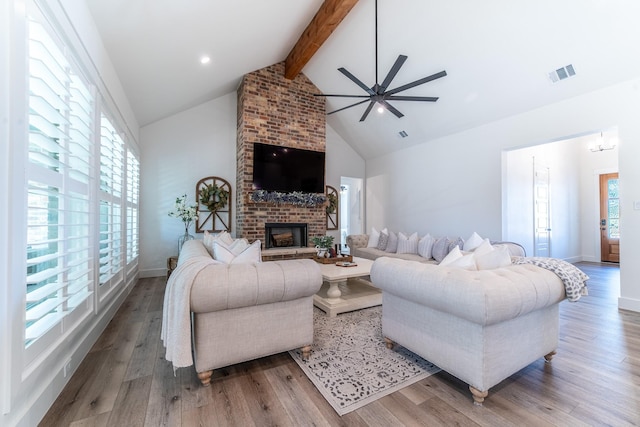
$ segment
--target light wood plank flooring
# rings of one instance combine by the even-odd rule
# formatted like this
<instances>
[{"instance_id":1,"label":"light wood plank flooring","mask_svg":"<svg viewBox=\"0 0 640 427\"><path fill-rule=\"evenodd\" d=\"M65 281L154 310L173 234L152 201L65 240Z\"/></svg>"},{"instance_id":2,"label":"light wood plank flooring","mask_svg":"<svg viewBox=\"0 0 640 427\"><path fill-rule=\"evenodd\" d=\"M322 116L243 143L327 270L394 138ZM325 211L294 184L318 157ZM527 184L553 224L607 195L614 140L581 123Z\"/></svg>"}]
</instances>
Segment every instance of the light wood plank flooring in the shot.
<instances>
[{"instance_id":1,"label":"light wood plank flooring","mask_svg":"<svg viewBox=\"0 0 640 427\"><path fill-rule=\"evenodd\" d=\"M581 263L580 267L591 277L588 296L576 303L562 302L560 312L560 343L557 355L549 365L540 359L491 389L483 408L474 406L467 386L444 371L341 417L336 414L287 353L280 354L218 370L214 374L211 387L201 388L193 368L178 369L176 375L163 357L164 351L160 338L162 300L165 278L141 279L107 328L42 421L42 426L327 426L436 426L440 425L527 426L640 425L640 315L618 310L619 270L616 265Z\"/></svg>"}]
</instances>

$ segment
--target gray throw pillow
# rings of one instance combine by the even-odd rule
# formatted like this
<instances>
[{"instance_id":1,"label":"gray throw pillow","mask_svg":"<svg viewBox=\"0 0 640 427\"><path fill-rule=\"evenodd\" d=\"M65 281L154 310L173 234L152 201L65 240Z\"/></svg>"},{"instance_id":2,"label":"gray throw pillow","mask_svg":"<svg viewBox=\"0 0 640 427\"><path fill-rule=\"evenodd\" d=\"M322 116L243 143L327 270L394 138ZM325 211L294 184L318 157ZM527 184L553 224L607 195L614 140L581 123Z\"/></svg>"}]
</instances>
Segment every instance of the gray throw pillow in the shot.
<instances>
[{"instance_id":1,"label":"gray throw pillow","mask_svg":"<svg viewBox=\"0 0 640 427\"><path fill-rule=\"evenodd\" d=\"M393 232L389 232L389 236L385 252L390 253L396 253L398 245L398 239L397 234Z\"/></svg>"},{"instance_id":2,"label":"gray throw pillow","mask_svg":"<svg viewBox=\"0 0 640 427\"><path fill-rule=\"evenodd\" d=\"M459 237L458 238L451 240L449 240L449 247L448 251L450 252L456 246L458 246L460 250L462 250L464 246L464 239L463 239Z\"/></svg>"},{"instance_id":3,"label":"gray throw pillow","mask_svg":"<svg viewBox=\"0 0 640 427\"><path fill-rule=\"evenodd\" d=\"M379 240L378 242L377 249L383 251L386 249L388 242L389 238L389 234L383 231L380 234Z\"/></svg>"},{"instance_id":4,"label":"gray throw pillow","mask_svg":"<svg viewBox=\"0 0 640 427\"><path fill-rule=\"evenodd\" d=\"M450 242L447 237L439 237L434 243L432 249L432 255L433 259L437 261L438 263L442 261L446 256L449 252L449 248Z\"/></svg>"}]
</instances>

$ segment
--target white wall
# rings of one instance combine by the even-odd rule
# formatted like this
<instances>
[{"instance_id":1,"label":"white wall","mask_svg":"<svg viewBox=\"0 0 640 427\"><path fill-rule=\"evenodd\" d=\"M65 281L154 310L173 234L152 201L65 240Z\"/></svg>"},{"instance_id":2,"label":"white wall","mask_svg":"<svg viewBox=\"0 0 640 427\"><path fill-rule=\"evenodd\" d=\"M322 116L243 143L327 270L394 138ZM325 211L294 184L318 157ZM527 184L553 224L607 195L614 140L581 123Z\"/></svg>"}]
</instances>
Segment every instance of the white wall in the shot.
<instances>
[{"instance_id":1,"label":"white wall","mask_svg":"<svg viewBox=\"0 0 640 427\"><path fill-rule=\"evenodd\" d=\"M173 209L175 198L186 193L188 202L194 205L196 201L196 183L202 178L216 176L225 179L231 184L234 200L238 195L236 191L236 93L234 92L141 128L140 133L140 144L143 161L141 167L141 213L140 264L141 278L165 275L167 257L178 254L178 237L185 233L183 224L179 219L168 216L168 212ZM202 238L202 234L195 234L195 223L189 231L198 238ZM235 217L232 223L232 235L235 231Z\"/></svg>"},{"instance_id":2,"label":"white wall","mask_svg":"<svg viewBox=\"0 0 640 427\"><path fill-rule=\"evenodd\" d=\"M621 242L621 292L620 307L640 311L640 283L633 278L640 276L640 264L635 261L640 257L640 211L633 211L633 201L640 201L640 170L637 166L637 160L640 156L640 122L636 119L640 114L640 80L634 80L543 107L528 112L373 159L367 162L367 230L372 226L434 234L469 236L475 229L479 234L496 238L502 238L501 159L503 150L571 138L591 133L598 129L609 129L617 126L619 134L619 170L621 182L621 234L625 237Z\"/></svg>"},{"instance_id":3,"label":"white wall","mask_svg":"<svg viewBox=\"0 0 640 427\"><path fill-rule=\"evenodd\" d=\"M140 262L141 278L166 275L166 258L177 253L177 240L184 230L181 221L166 214L172 209L175 197L187 193L189 202L195 203L195 185L201 179L208 176L218 176L232 183L234 197L240 197L236 190L236 138L237 96L234 92L144 127L140 131L140 143L143 161L141 168L141 236ZM340 185L340 176L345 175L365 178L365 162L332 128L327 127L326 158L326 184L338 189ZM339 229L328 233L339 241ZM235 234L235 217L231 233ZM192 235L196 231L192 225Z\"/></svg>"}]
</instances>

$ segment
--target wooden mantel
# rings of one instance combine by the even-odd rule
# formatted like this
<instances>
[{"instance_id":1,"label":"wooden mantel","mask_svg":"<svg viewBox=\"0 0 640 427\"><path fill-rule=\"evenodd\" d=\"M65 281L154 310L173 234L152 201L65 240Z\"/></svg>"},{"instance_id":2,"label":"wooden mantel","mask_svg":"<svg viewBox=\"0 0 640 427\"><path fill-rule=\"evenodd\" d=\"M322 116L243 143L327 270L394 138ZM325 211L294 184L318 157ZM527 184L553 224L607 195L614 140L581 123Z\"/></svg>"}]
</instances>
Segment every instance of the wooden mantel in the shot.
<instances>
[{"instance_id":1,"label":"wooden mantel","mask_svg":"<svg viewBox=\"0 0 640 427\"><path fill-rule=\"evenodd\" d=\"M285 61L285 78L290 80L294 79L306 64L337 27L344 18L359 0L325 0L310 23L304 31L287 57Z\"/></svg>"}]
</instances>

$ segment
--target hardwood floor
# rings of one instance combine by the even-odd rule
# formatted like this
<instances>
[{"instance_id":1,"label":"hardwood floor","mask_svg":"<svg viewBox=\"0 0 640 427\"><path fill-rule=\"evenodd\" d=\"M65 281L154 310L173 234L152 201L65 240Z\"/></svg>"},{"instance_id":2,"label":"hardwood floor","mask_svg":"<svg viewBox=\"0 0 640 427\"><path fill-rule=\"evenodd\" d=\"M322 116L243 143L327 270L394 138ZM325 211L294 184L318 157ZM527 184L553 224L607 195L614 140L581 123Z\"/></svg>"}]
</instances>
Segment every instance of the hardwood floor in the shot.
<instances>
[{"instance_id":1,"label":"hardwood floor","mask_svg":"<svg viewBox=\"0 0 640 427\"><path fill-rule=\"evenodd\" d=\"M176 375L163 357L164 351L160 338L162 302L165 282L164 278L141 279L42 421L41 426L299 426L435 426L439 425L524 426L640 425L640 314L618 310L619 272L617 265L579 263L579 267L590 276L588 296L575 303L564 301L560 307L560 341L558 353L550 364L545 364L542 358L491 389L483 407L474 406L466 384L444 372L432 376L341 417L336 414L286 352L280 354L218 370L214 374L211 387L201 388L193 368L178 369Z\"/></svg>"}]
</instances>

